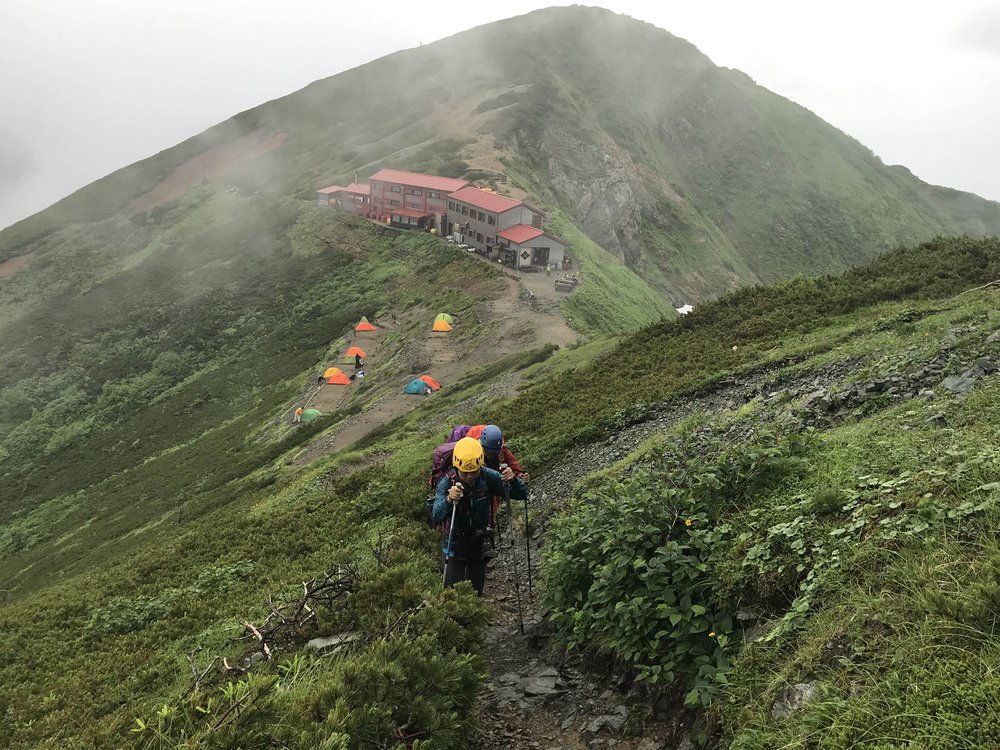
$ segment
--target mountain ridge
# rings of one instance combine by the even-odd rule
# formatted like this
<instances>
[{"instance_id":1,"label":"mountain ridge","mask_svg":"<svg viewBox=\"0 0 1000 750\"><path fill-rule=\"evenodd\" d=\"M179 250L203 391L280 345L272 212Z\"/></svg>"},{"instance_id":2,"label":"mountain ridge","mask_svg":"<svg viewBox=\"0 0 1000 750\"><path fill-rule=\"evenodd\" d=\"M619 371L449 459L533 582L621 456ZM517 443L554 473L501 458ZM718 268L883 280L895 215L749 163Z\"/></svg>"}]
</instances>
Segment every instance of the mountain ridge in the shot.
<instances>
[{"instance_id":1,"label":"mountain ridge","mask_svg":"<svg viewBox=\"0 0 1000 750\"><path fill-rule=\"evenodd\" d=\"M197 154L255 133L288 135L285 143L216 177L218 182L268 194L309 196L311 189L388 165L455 176L481 167L502 164L518 188L565 214L591 238L675 303L705 299L742 284L771 281L793 274L835 273L893 246L921 241L939 234L996 234L1000 229L1000 205L963 192L930 185L886 165L855 140L788 99L762 88L743 72L715 66L697 47L655 26L595 7L548 8L465 31L434 43L387 55L246 111L170 149L121 170L0 234L0 259L59 224L59 213L76 220L120 212ZM505 40L502 53L471 53L494 46L497 38Z\"/></svg>"}]
</instances>

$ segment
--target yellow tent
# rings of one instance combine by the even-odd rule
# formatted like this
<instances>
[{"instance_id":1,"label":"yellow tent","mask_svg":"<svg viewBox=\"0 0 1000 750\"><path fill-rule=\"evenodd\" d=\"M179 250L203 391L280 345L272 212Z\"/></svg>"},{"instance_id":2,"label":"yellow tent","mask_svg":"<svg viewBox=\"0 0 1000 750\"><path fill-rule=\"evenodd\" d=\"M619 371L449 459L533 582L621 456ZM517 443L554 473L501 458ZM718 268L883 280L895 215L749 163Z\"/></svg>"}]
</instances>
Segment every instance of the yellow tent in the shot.
<instances>
[{"instance_id":1,"label":"yellow tent","mask_svg":"<svg viewBox=\"0 0 1000 750\"><path fill-rule=\"evenodd\" d=\"M437 332L449 332L453 330L452 326L444 319L435 320L432 331Z\"/></svg>"},{"instance_id":2,"label":"yellow tent","mask_svg":"<svg viewBox=\"0 0 1000 750\"><path fill-rule=\"evenodd\" d=\"M330 366L323 374L323 378L329 378L334 376L338 374L342 374L343 371L339 368Z\"/></svg>"}]
</instances>

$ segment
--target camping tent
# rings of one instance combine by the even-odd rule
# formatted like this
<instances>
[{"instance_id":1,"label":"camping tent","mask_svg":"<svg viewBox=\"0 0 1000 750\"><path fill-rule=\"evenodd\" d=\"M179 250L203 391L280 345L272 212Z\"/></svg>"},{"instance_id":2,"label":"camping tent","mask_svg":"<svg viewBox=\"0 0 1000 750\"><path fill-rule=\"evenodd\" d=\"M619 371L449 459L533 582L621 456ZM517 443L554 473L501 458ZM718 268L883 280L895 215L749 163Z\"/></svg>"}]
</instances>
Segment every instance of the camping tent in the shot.
<instances>
[{"instance_id":1,"label":"camping tent","mask_svg":"<svg viewBox=\"0 0 1000 750\"><path fill-rule=\"evenodd\" d=\"M427 383L433 391L439 390L441 387L440 383L432 377L428 375L422 375L417 379Z\"/></svg>"},{"instance_id":2,"label":"camping tent","mask_svg":"<svg viewBox=\"0 0 1000 750\"><path fill-rule=\"evenodd\" d=\"M342 374L342 370L336 367L330 366L323 374L323 378L326 379L334 376L338 374Z\"/></svg>"},{"instance_id":3,"label":"camping tent","mask_svg":"<svg viewBox=\"0 0 1000 750\"><path fill-rule=\"evenodd\" d=\"M344 354L342 358L342 363L354 364L356 355L364 358L368 355L360 348L356 346L351 346Z\"/></svg>"},{"instance_id":4,"label":"camping tent","mask_svg":"<svg viewBox=\"0 0 1000 750\"><path fill-rule=\"evenodd\" d=\"M354 330L357 332L362 332L373 331L377 330L375 326L371 324L365 316L362 316L361 321L356 325Z\"/></svg>"},{"instance_id":5,"label":"camping tent","mask_svg":"<svg viewBox=\"0 0 1000 750\"><path fill-rule=\"evenodd\" d=\"M431 393L432 389L427 383L420 379L412 379L404 389L404 393L414 395L426 395Z\"/></svg>"},{"instance_id":6,"label":"camping tent","mask_svg":"<svg viewBox=\"0 0 1000 750\"><path fill-rule=\"evenodd\" d=\"M454 317L450 314L441 312L436 316L435 320L443 320L450 325L454 323Z\"/></svg>"},{"instance_id":7,"label":"camping tent","mask_svg":"<svg viewBox=\"0 0 1000 750\"><path fill-rule=\"evenodd\" d=\"M338 369L336 373L327 378L326 382L329 384L340 385L350 385L352 381L344 372Z\"/></svg>"},{"instance_id":8,"label":"camping tent","mask_svg":"<svg viewBox=\"0 0 1000 750\"><path fill-rule=\"evenodd\" d=\"M305 423L309 423L313 421L320 416L321 416L321 412L315 409L306 409L301 415L301 422Z\"/></svg>"},{"instance_id":9,"label":"camping tent","mask_svg":"<svg viewBox=\"0 0 1000 750\"><path fill-rule=\"evenodd\" d=\"M451 325L446 321L442 319L437 319L434 323L432 330L435 332L449 332L453 330Z\"/></svg>"}]
</instances>

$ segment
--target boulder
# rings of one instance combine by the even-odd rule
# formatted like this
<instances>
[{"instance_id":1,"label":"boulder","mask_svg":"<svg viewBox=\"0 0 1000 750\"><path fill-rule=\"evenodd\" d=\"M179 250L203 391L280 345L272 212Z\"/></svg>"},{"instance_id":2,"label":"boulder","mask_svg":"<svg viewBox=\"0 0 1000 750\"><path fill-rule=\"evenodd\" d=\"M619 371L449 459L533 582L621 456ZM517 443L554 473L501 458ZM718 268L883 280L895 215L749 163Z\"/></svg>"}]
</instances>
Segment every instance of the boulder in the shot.
<instances>
[{"instance_id":1,"label":"boulder","mask_svg":"<svg viewBox=\"0 0 1000 750\"><path fill-rule=\"evenodd\" d=\"M806 683L800 683L783 688L771 710L772 717L778 719L784 718L816 701L821 696L817 681L813 681Z\"/></svg>"}]
</instances>

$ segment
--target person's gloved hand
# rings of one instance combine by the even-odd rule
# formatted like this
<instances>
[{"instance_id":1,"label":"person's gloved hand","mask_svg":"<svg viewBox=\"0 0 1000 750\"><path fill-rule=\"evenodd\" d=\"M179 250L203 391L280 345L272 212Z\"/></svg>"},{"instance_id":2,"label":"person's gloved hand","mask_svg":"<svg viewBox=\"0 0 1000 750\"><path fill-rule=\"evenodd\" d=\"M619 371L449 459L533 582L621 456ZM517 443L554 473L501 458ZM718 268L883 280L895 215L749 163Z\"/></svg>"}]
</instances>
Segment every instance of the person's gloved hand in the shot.
<instances>
[{"instance_id":1,"label":"person's gloved hand","mask_svg":"<svg viewBox=\"0 0 1000 750\"><path fill-rule=\"evenodd\" d=\"M449 488L447 497L449 502L456 503L461 499L463 492L463 485L460 483L455 483Z\"/></svg>"},{"instance_id":2,"label":"person's gloved hand","mask_svg":"<svg viewBox=\"0 0 1000 750\"><path fill-rule=\"evenodd\" d=\"M505 465L500 470L501 477L503 481L508 482L512 480L515 475L513 470L509 466Z\"/></svg>"}]
</instances>

